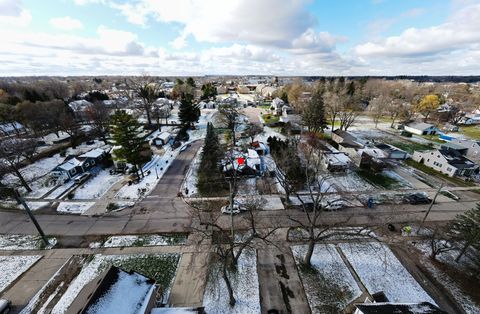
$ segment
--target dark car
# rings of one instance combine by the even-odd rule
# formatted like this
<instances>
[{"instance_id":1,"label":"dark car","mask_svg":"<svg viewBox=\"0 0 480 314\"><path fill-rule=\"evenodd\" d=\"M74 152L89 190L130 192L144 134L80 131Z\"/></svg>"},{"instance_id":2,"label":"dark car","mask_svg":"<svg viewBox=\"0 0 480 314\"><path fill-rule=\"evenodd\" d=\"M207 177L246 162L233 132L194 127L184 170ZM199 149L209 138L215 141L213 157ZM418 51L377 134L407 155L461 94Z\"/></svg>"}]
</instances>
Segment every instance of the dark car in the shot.
<instances>
[{"instance_id":1,"label":"dark car","mask_svg":"<svg viewBox=\"0 0 480 314\"><path fill-rule=\"evenodd\" d=\"M431 203L431 199L427 196L423 194L418 193L416 194L411 194L404 197L404 201L412 205L423 204L429 204Z\"/></svg>"}]
</instances>

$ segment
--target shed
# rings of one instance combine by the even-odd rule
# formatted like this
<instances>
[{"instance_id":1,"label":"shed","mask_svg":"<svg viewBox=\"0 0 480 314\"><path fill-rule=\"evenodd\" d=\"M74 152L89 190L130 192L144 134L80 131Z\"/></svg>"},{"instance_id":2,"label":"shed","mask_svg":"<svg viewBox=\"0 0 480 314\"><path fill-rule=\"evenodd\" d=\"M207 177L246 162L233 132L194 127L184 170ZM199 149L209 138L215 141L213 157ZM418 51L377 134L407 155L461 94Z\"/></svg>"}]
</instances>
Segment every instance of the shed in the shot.
<instances>
[{"instance_id":1,"label":"shed","mask_svg":"<svg viewBox=\"0 0 480 314\"><path fill-rule=\"evenodd\" d=\"M439 130L434 125L426 123L421 122L419 123L412 123L408 125L405 125L404 130L414 134L421 135L435 135Z\"/></svg>"}]
</instances>

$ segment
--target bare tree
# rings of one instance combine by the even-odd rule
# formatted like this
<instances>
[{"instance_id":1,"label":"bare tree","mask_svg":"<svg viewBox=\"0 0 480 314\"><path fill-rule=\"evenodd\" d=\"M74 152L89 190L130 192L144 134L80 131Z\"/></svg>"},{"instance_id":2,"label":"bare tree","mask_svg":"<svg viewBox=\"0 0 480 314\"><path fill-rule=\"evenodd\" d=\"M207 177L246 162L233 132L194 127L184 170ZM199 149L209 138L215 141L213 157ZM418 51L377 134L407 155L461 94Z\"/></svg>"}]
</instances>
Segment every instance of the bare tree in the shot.
<instances>
[{"instance_id":1,"label":"bare tree","mask_svg":"<svg viewBox=\"0 0 480 314\"><path fill-rule=\"evenodd\" d=\"M228 128L232 133L232 145L236 147L236 133L241 122L240 118L241 114L238 108L228 105L223 105L218 107L219 114L218 119L219 117L220 122Z\"/></svg>"},{"instance_id":2,"label":"bare tree","mask_svg":"<svg viewBox=\"0 0 480 314\"><path fill-rule=\"evenodd\" d=\"M240 257L247 248L254 248L255 242L260 241L267 243L271 243L270 238L277 228L263 229L258 228L256 221L256 217L262 205L262 201L257 199L251 199L246 201L243 205L247 208L247 212L237 217L236 223L246 231L242 234L238 234L232 235L228 222L224 219L225 217L214 204L208 204L203 208L195 204L191 203L191 215L197 226L193 228L199 234L199 245L206 243L210 243L210 249L220 267L220 271L221 277L227 288L229 296L229 304L233 307L236 302L233 287L230 276L235 270Z\"/></svg>"},{"instance_id":3,"label":"bare tree","mask_svg":"<svg viewBox=\"0 0 480 314\"><path fill-rule=\"evenodd\" d=\"M390 107L392 107L392 98L387 95L381 95L377 97L376 97L370 102L369 107L371 115L375 125L375 128L377 128L378 123L380 120L385 114L389 108Z\"/></svg>"},{"instance_id":4,"label":"bare tree","mask_svg":"<svg viewBox=\"0 0 480 314\"><path fill-rule=\"evenodd\" d=\"M245 133L250 139L253 144L255 137L263 132L263 128L261 125L254 123L250 124L249 124L245 132Z\"/></svg>"},{"instance_id":5,"label":"bare tree","mask_svg":"<svg viewBox=\"0 0 480 314\"><path fill-rule=\"evenodd\" d=\"M153 104L159 96L160 92L160 86L153 77L146 74L139 77L131 78L126 80L125 82L129 89L134 91L134 96L140 97L142 101L144 110L147 118L147 122L150 127L152 125L151 112ZM129 93L130 98L132 98L130 94Z\"/></svg>"},{"instance_id":6,"label":"bare tree","mask_svg":"<svg viewBox=\"0 0 480 314\"><path fill-rule=\"evenodd\" d=\"M105 144L108 144L107 137L109 126L109 110L102 103L98 101L91 105L87 108L86 113L92 127L92 129L95 135L102 139Z\"/></svg>"},{"instance_id":7,"label":"bare tree","mask_svg":"<svg viewBox=\"0 0 480 314\"><path fill-rule=\"evenodd\" d=\"M0 142L0 167L3 172L10 173L18 178L21 184L27 191L27 192L31 192L32 190L20 171L21 163L25 155L31 155L35 148L32 144L30 140L25 140L17 138L3 138Z\"/></svg>"}]
</instances>

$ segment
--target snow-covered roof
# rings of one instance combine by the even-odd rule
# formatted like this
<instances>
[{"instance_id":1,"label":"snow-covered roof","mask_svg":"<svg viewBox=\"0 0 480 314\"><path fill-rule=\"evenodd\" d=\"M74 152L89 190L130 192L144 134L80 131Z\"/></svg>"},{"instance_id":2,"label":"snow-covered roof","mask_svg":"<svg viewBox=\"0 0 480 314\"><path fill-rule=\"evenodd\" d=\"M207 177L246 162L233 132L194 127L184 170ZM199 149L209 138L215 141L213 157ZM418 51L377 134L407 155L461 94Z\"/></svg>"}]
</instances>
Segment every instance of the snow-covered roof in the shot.
<instances>
[{"instance_id":1,"label":"snow-covered roof","mask_svg":"<svg viewBox=\"0 0 480 314\"><path fill-rule=\"evenodd\" d=\"M418 123L411 123L407 125L408 127L419 130L423 131L424 130L432 128L435 128L435 126L431 124L420 122Z\"/></svg>"},{"instance_id":2,"label":"snow-covered roof","mask_svg":"<svg viewBox=\"0 0 480 314\"><path fill-rule=\"evenodd\" d=\"M351 161L349 157L346 154L342 153L326 153L325 156L327 163L331 165L348 165Z\"/></svg>"},{"instance_id":3,"label":"snow-covered roof","mask_svg":"<svg viewBox=\"0 0 480 314\"><path fill-rule=\"evenodd\" d=\"M17 122L12 122L10 123L6 123L0 124L0 131L7 133L14 131L16 129L22 129L24 128L23 125Z\"/></svg>"},{"instance_id":4,"label":"snow-covered roof","mask_svg":"<svg viewBox=\"0 0 480 314\"><path fill-rule=\"evenodd\" d=\"M171 134L167 132L161 132L161 133L157 135L155 139L159 139L165 142L169 140L171 138Z\"/></svg>"},{"instance_id":5,"label":"snow-covered roof","mask_svg":"<svg viewBox=\"0 0 480 314\"><path fill-rule=\"evenodd\" d=\"M70 102L68 105L71 109L75 111L79 111L84 109L92 105L92 103L86 100L82 99L83 100L78 100Z\"/></svg>"},{"instance_id":6,"label":"snow-covered roof","mask_svg":"<svg viewBox=\"0 0 480 314\"><path fill-rule=\"evenodd\" d=\"M154 281L136 272L127 272L113 266L108 272L116 272L116 280L112 283L105 279L97 289L102 289L101 293L93 294L98 297L91 299L88 306L85 310L85 313L144 313L155 289Z\"/></svg>"},{"instance_id":7,"label":"snow-covered roof","mask_svg":"<svg viewBox=\"0 0 480 314\"><path fill-rule=\"evenodd\" d=\"M100 148L96 148L83 154L78 157L82 158L97 158L102 156L106 152L102 149Z\"/></svg>"},{"instance_id":8,"label":"snow-covered roof","mask_svg":"<svg viewBox=\"0 0 480 314\"><path fill-rule=\"evenodd\" d=\"M365 148L358 150L358 153L361 157L363 153L370 155L371 157L378 158L385 158L387 157L384 152L380 149L372 148Z\"/></svg>"},{"instance_id":9,"label":"snow-covered roof","mask_svg":"<svg viewBox=\"0 0 480 314\"><path fill-rule=\"evenodd\" d=\"M82 161L81 161L76 158L73 158L69 160L58 166L58 168L62 169L66 171L69 171L78 166L80 166L82 165Z\"/></svg>"}]
</instances>

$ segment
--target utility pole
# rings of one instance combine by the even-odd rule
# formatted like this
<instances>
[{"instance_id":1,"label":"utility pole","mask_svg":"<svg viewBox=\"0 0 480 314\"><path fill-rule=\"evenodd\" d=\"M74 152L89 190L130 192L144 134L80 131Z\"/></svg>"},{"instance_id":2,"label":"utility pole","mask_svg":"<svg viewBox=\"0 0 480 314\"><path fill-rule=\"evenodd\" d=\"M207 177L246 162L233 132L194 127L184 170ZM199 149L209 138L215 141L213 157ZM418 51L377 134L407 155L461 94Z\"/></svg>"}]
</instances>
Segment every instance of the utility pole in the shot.
<instances>
[{"instance_id":1,"label":"utility pole","mask_svg":"<svg viewBox=\"0 0 480 314\"><path fill-rule=\"evenodd\" d=\"M444 185L444 183L441 183L440 187L438 189L435 194L433 199L432 200L426 213L418 229L417 234L419 233L430 212L437 197Z\"/></svg>"},{"instance_id":2,"label":"utility pole","mask_svg":"<svg viewBox=\"0 0 480 314\"><path fill-rule=\"evenodd\" d=\"M41 236L46 246L50 245L49 241L32 212L31 210L25 201L17 190L10 188L1 188L1 194L7 196L13 196L17 202L21 204L34 224L37 230Z\"/></svg>"}]
</instances>

